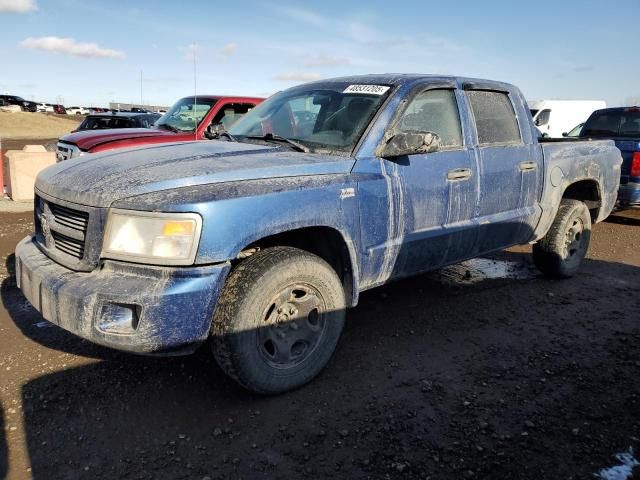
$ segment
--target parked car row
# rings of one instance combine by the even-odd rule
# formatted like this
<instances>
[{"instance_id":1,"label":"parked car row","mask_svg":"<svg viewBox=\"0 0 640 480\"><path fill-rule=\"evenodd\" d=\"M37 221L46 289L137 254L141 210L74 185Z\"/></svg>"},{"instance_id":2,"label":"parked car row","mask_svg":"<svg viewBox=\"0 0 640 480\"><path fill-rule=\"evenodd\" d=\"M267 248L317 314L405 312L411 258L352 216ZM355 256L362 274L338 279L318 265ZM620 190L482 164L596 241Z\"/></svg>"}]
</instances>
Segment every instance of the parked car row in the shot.
<instances>
[{"instance_id":1,"label":"parked car row","mask_svg":"<svg viewBox=\"0 0 640 480\"><path fill-rule=\"evenodd\" d=\"M15 95L0 95L0 107L18 106L20 111L76 115L86 115L95 113L118 112L125 110L117 110L101 107L87 107L75 106L65 107L64 105L30 101ZM164 111L152 112L140 107L132 107L130 112L137 113L167 113Z\"/></svg>"},{"instance_id":2,"label":"parked car row","mask_svg":"<svg viewBox=\"0 0 640 480\"><path fill-rule=\"evenodd\" d=\"M616 204L623 158L613 141L599 139L634 131L636 111L610 112L588 119L578 138L551 139L539 134L520 89L502 82L445 76L384 74L327 79L287 89L268 98L204 96L182 98L149 129L121 129L74 132L58 142L59 163L41 172L35 183L35 232L16 246L16 277L19 288L44 318L92 342L130 352L173 355L191 353L206 341L222 370L247 389L268 395L299 387L314 378L329 361L342 333L347 308L356 306L361 292L389 282L518 244L533 243L533 262L546 276L564 278L576 274L590 244L591 224L605 220Z\"/></svg>"},{"instance_id":3,"label":"parked car row","mask_svg":"<svg viewBox=\"0 0 640 480\"><path fill-rule=\"evenodd\" d=\"M113 129L109 126L105 131L96 125L116 125L106 121L104 115L89 116L76 131L60 138L57 144L57 160L61 161L89 153L94 153L121 148L164 143L205 139L208 127L219 124L228 128L264 99L253 97L231 97L207 95L200 95L196 97L186 97L181 99L172 106L169 111L156 120L152 125L145 123L158 114L141 113L117 114L114 118L107 114L106 118L110 118L119 125ZM145 126L133 123L144 122ZM123 124L127 118L127 125Z\"/></svg>"}]
</instances>

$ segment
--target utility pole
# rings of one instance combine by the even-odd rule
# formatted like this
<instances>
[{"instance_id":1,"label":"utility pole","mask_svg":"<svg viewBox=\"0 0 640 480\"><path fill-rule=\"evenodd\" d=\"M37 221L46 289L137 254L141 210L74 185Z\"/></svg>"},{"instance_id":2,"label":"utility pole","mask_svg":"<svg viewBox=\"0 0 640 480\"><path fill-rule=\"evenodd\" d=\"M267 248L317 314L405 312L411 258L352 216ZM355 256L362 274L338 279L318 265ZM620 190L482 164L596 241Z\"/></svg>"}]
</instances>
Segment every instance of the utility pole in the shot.
<instances>
[{"instance_id":1,"label":"utility pole","mask_svg":"<svg viewBox=\"0 0 640 480\"><path fill-rule=\"evenodd\" d=\"M140 74L140 104L141 108L142 108L144 104L143 99L143 72L141 69Z\"/></svg>"}]
</instances>

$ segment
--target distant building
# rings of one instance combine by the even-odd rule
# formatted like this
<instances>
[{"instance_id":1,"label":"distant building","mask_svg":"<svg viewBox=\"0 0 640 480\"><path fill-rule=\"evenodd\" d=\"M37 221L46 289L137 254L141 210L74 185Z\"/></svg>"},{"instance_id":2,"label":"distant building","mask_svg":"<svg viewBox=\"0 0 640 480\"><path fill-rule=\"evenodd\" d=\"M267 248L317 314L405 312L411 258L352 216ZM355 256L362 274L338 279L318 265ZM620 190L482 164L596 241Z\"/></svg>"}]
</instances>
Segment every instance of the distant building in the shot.
<instances>
[{"instance_id":1,"label":"distant building","mask_svg":"<svg viewBox=\"0 0 640 480\"><path fill-rule=\"evenodd\" d=\"M108 107L112 110L130 111L133 108L141 108L153 112L163 111L167 111L170 107L166 106L154 105L145 105L128 103L120 102L110 102Z\"/></svg>"}]
</instances>

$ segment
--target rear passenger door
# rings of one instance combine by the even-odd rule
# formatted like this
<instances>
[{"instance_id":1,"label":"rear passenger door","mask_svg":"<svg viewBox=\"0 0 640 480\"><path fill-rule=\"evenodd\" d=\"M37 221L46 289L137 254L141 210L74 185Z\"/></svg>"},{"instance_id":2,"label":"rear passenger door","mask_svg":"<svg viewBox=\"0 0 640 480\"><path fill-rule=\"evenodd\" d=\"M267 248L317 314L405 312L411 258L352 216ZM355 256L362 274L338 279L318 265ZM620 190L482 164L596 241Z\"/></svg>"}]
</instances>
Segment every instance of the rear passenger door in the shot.
<instances>
[{"instance_id":1,"label":"rear passenger door","mask_svg":"<svg viewBox=\"0 0 640 480\"><path fill-rule=\"evenodd\" d=\"M540 186L540 177L542 168L539 148L533 144L523 143L523 137L510 92L481 89L465 88L476 129L476 142L475 149L478 161L479 175L479 194L477 208L477 218L479 225L477 254L528 241L533 228L532 224L537 217L536 209Z\"/></svg>"}]
</instances>

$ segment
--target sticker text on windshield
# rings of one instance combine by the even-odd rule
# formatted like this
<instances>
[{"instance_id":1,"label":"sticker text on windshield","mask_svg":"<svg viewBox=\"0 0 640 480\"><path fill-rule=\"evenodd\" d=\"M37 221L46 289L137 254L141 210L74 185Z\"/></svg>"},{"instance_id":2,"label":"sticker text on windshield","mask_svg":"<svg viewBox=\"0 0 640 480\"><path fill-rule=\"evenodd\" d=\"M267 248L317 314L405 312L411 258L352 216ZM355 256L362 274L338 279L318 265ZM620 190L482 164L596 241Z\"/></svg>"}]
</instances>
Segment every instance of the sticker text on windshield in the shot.
<instances>
[{"instance_id":1,"label":"sticker text on windshield","mask_svg":"<svg viewBox=\"0 0 640 480\"><path fill-rule=\"evenodd\" d=\"M390 87L389 86L373 85L350 85L342 92L345 93L372 94L375 95L382 95L388 91Z\"/></svg>"}]
</instances>

